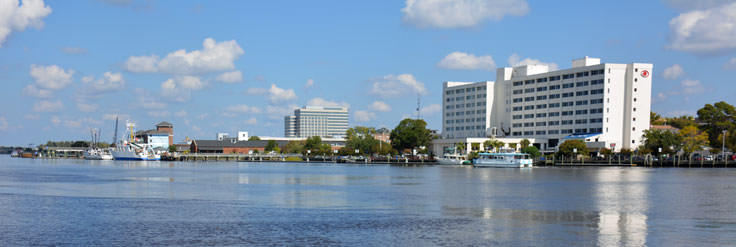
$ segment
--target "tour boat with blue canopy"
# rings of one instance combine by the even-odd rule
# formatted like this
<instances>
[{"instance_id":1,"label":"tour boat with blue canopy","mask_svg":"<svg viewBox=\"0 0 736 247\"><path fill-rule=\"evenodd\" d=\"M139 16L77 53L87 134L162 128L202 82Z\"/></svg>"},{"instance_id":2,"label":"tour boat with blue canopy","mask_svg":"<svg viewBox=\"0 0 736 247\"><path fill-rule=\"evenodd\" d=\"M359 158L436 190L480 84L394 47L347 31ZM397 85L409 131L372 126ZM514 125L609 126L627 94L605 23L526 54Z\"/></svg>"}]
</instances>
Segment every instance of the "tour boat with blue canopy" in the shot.
<instances>
[{"instance_id":1,"label":"tour boat with blue canopy","mask_svg":"<svg viewBox=\"0 0 736 247\"><path fill-rule=\"evenodd\" d=\"M522 153L478 153L479 157L473 161L473 165L476 167L493 167L512 168L516 168L533 167L533 161L528 154Z\"/></svg>"}]
</instances>

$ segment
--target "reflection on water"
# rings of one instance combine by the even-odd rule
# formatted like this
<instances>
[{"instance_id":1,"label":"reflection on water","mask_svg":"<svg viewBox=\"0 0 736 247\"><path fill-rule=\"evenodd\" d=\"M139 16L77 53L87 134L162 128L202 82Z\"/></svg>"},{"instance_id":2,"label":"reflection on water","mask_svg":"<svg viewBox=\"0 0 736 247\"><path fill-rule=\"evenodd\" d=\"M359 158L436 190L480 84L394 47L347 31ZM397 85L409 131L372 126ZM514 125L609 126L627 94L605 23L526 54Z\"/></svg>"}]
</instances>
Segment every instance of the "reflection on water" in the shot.
<instances>
[{"instance_id":1,"label":"reflection on water","mask_svg":"<svg viewBox=\"0 0 736 247\"><path fill-rule=\"evenodd\" d=\"M216 245L316 245L483 246L492 245L613 246L674 245L721 246L736 243L736 190L735 171L725 169L567 168L502 169L476 169L469 167L419 166L359 166L334 164L135 162L11 159L0 155L0 238L8 245L166 245L189 246Z\"/></svg>"},{"instance_id":2,"label":"reflection on water","mask_svg":"<svg viewBox=\"0 0 736 247\"><path fill-rule=\"evenodd\" d=\"M598 173L596 177L596 205L599 211L598 236L598 244L604 246L642 246L646 244L647 228L647 217L645 214L648 210L648 202L649 198L647 188L650 173L646 170L640 169L612 169L605 172Z\"/></svg>"}]
</instances>

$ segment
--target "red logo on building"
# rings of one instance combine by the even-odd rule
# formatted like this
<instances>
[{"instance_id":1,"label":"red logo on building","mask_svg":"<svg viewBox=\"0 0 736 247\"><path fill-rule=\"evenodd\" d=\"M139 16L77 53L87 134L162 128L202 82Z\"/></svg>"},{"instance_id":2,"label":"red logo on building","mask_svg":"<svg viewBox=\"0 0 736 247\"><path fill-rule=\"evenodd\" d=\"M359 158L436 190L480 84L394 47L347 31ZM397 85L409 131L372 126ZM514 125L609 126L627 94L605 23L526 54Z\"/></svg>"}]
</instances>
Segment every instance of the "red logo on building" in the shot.
<instances>
[{"instance_id":1,"label":"red logo on building","mask_svg":"<svg viewBox=\"0 0 736 247\"><path fill-rule=\"evenodd\" d=\"M649 74L648 70L644 70L641 72L641 76L645 78L646 78L650 75Z\"/></svg>"}]
</instances>

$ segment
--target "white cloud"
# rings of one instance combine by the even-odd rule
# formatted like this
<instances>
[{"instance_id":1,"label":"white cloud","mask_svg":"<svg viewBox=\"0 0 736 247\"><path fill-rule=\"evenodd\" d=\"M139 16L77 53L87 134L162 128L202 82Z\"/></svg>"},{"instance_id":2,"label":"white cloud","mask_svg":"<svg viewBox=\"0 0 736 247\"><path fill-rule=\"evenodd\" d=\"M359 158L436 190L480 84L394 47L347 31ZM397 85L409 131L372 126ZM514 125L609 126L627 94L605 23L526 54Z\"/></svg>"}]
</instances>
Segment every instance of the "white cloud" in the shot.
<instances>
[{"instance_id":1,"label":"white cloud","mask_svg":"<svg viewBox=\"0 0 736 247\"><path fill-rule=\"evenodd\" d=\"M250 88L246 90L246 94L253 95L259 95L266 94L268 90L264 88Z\"/></svg>"},{"instance_id":2,"label":"white cloud","mask_svg":"<svg viewBox=\"0 0 736 247\"><path fill-rule=\"evenodd\" d=\"M55 101L42 101L35 103L33 107L33 111L40 112L50 112L57 111L63 108L63 103L59 100Z\"/></svg>"},{"instance_id":3,"label":"white cloud","mask_svg":"<svg viewBox=\"0 0 736 247\"><path fill-rule=\"evenodd\" d=\"M131 56L125 63L124 67L129 71L139 73L155 73L178 74L196 74L231 70L235 68L234 63L244 52L235 40L218 42L210 38L206 38L203 43L203 49L189 52L183 49L178 50L168 54L163 59L156 55L144 56Z\"/></svg>"},{"instance_id":4,"label":"white cloud","mask_svg":"<svg viewBox=\"0 0 736 247\"><path fill-rule=\"evenodd\" d=\"M423 116L432 116L436 114L441 112L442 108L441 105L437 104L431 104L427 106L421 108L420 112L422 115Z\"/></svg>"},{"instance_id":5,"label":"white cloud","mask_svg":"<svg viewBox=\"0 0 736 247\"><path fill-rule=\"evenodd\" d=\"M86 76L82 78L86 92L94 94L115 91L121 90L125 87L125 82L123 77L121 73L105 72L102 77L95 81L93 76Z\"/></svg>"},{"instance_id":6,"label":"white cloud","mask_svg":"<svg viewBox=\"0 0 736 247\"><path fill-rule=\"evenodd\" d=\"M177 117L186 117L188 114L188 112L184 110L183 110L176 112L174 115Z\"/></svg>"},{"instance_id":7,"label":"white cloud","mask_svg":"<svg viewBox=\"0 0 736 247\"><path fill-rule=\"evenodd\" d=\"M66 71L57 65L45 66L38 65L32 64L30 68L29 74L35 81L38 86L45 89L55 90L59 90L64 88L72 83L72 77L75 72L71 70Z\"/></svg>"},{"instance_id":8,"label":"white cloud","mask_svg":"<svg viewBox=\"0 0 736 247\"><path fill-rule=\"evenodd\" d=\"M130 116L126 114L104 114L102 118L104 120L115 120L116 118L119 120L123 120L130 119Z\"/></svg>"},{"instance_id":9,"label":"white cloud","mask_svg":"<svg viewBox=\"0 0 736 247\"><path fill-rule=\"evenodd\" d=\"M253 106L250 106L242 104L240 105L236 105L228 107L227 108L226 110L231 112L244 113L251 113L256 114L261 113L261 109L257 107Z\"/></svg>"},{"instance_id":10,"label":"white cloud","mask_svg":"<svg viewBox=\"0 0 736 247\"><path fill-rule=\"evenodd\" d=\"M475 56L475 55L462 52L452 52L445 57L439 62L437 63L437 67L446 69L459 70L492 70L496 68L495 62L490 55L480 56Z\"/></svg>"},{"instance_id":11,"label":"white cloud","mask_svg":"<svg viewBox=\"0 0 736 247\"><path fill-rule=\"evenodd\" d=\"M733 2L733 0L699 0L695 1L691 0L664 0L665 3L674 8L682 10L690 10L705 9L714 7L722 5L728 3Z\"/></svg>"},{"instance_id":12,"label":"white cloud","mask_svg":"<svg viewBox=\"0 0 736 247\"><path fill-rule=\"evenodd\" d=\"M49 98L53 95L51 90L44 89L40 89L35 85L31 84L22 89L23 95L30 96L38 98Z\"/></svg>"},{"instance_id":13,"label":"white cloud","mask_svg":"<svg viewBox=\"0 0 736 247\"><path fill-rule=\"evenodd\" d=\"M165 81L161 85L161 95L165 98L172 101L179 102L184 102L188 101L191 97L191 92L203 89L206 85L199 77L193 76L176 76L178 77L171 78Z\"/></svg>"},{"instance_id":14,"label":"white cloud","mask_svg":"<svg viewBox=\"0 0 736 247\"><path fill-rule=\"evenodd\" d=\"M8 129L9 124L5 117L0 117L0 131L4 131Z\"/></svg>"},{"instance_id":15,"label":"white cloud","mask_svg":"<svg viewBox=\"0 0 736 247\"><path fill-rule=\"evenodd\" d=\"M39 28L43 27L43 23L42 19L51 13L52 9L48 6L46 6L43 0L24 0L21 5L18 0L5 0L0 2L0 48L13 31L22 31L29 27Z\"/></svg>"},{"instance_id":16,"label":"white cloud","mask_svg":"<svg viewBox=\"0 0 736 247\"><path fill-rule=\"evenodd\" d=\"M272 84L270 88L268 90L269 95L268 97L270 101L276 103L291 100L298 98L297 97L293 89L283 89L278 87L274 84Z\"/></svg>"},{"instance_id":17,"label":"white cloud","mask_svg":"<svg viewBox=\"0 0 736 247\"><path fill-rule=\"evenodd\" d=\"M66 53L67 54L86 54L87 52L87 50L83 48L79 47L67 46L61 48L62 52Z\"/></svg>"},{"instance_id":18,"label":"white cloud","mask_svg":"<svg viewBox=\"0 0 736 247\"><path fill-rule=\"evenodd\" d=\"M299 107L295 105L283 106L275 106L269 105L267 106L266 107L266 112L270 117L272 119L283 120L283 117L289 115L293 114L295 109L299 108Z\"/></svg>"},{"instance_id":19,"label":"white cloud","mask_svg":"<svg viewBox=\"0 0 736 247\"><path fill-rule=\"evenodd\" d=\"M147 115L151 117L158 118L164 118L169 116L170 115L168 111L150 111L146 113L148 114Z\"/></svg>"},{"instance_id":20,"label":"white cloud","mask_svg":"<svg viewBox=\"0 0 736 247\"><path fill-rule=\"evenodd\" d=\"M695 94L704 92L705 90L699 80L692 80L686 79L681 82L682 90L682 94Z\"/></svg>"},{"instance_id":21,"label":"white cloud","mask_svg":"<svg viewBox=\"0 0 736 247\"><path fill-rule=\"evenodd\" d=\"M511 15L522 16L529 12L529 6L525 0L406 0L406 6L401 10L404 15L403 20L416 26L421 27L449 28L462 27L470 27L475 26L485 20L489 20L500 21L505 15Z\"/></svg>"},{"instance_id":22,"label":"white cloud","mask_svg":"<svg viewBox=\"0 0 736 247\"><path fill-rule=\"evenodd\" d=\"M256 125L258 122L256 118L250 118L246 120L245 119L244 123L250 125Z\"/></svg>"},{"instance_id":23,"label":"white cloud","mask_svg":"<svg viewBox=\"0 0 736 247\"><path fill-rule=\"evenodd\" d=\"M736 2L703 10L695 10L681 14L670 21L670 42L668 48L676 50L698 53L709 54L736 50Z\"/></svg>"},{"instance_id":24,"label":"white cloud","mask_svg":"<svg viewBox=\"0 0 736 247\"><path fill-rule=\"evenodd\" d=\"M92 112L96 110L99 106L97 104L80 101L81 102L77 102L76 105L78 110L84 112Z\"/></svg>"},{"instance_id":25,"label":"white cloud","mask_svg":"<svg viewBox=\"0 0 736 247\"><path fill-rule=\"evenodd\" d=\"M392 110L391 106L386 103L382 101L375 101L371 104L370 108L376 111L383 112L388 112Z\"/></svg>"},{"instance_id":26,"label":"white cloud","mask_svg":"<svg viewBox=\"0 0 736 247\"><path fill-rule=\"evenodd\" d=\"M414 76L410 74L401 74L399 75L387 75L382 78L373 80L372 83L372 87L370 93L383 98L393 98L398 97L407 93L417 93L422 94L426 93L426 89L423 83L416 80Z\"/></svg>"},{"instance_id":27,"label":"white cloud","mask_svg":"<svg viewBox=\"0 0 736 247\"><path fill-rule=\"evenodd\" d=\"M672 66L665 69L662 74L665 79L675 80L684 75L684 71L682 67L677 64L672 65Z\"/></svg>"},{"instance_id":28,"label":"white cloud","mask_svg":"<svg viewBox=\"0 0 736 247\"><path fill-rule=\"evenodd\" d=\"M549 63L543 62L537 59L529 58L527 58L521 59L519 55L515 53L509 57L508 61L509 65L513 67L527 65L546 65L548 66L550 71L558 70L558 65L555 63Z\"/></svg>"},{"instance_id":29,"label":"white cloud","mask_svg":"<svg viewBox=\"0 0 736 247\"><path fill-rule=\"evenodd\" d=\"M724 64L723 68L725 69L732 70L736 70L736 58L732 58L725 64Z\"/></svg>"},{"instance_id":30,"label":"white cloud","mask_svg":"<svg viewBox=\"0 0 736 247\"><path fill-rule=\"evenodd\" d=\"M67 119L61 120L58 116L54 116L53 118L52 116L51 122L56 126L60 125L69 128L88 128L94 126L98 126L102 124L103 123L98 120L97 120L90 118L82 118L71 120Z\"/></svg>"},{"instance_id":31,"label":"white cloud","mask_svg":"<svg viewBox=\"0 0 736 247\"><path fill-rule=\"evenodd\" d=\"M312 106L333 107L342 107L349 108L350 106L349 104L345 102L341 102L325 100L325 99L317 97L312 99L307 102L307 105Z\"/></svg>"},{"instance_id":32,"label":"white cloud","mask_svg":"<svg viewBox=\"0 0 736 247\"><path fill-rule=\"evenodd\" d=\"M366 122L371 121L371 120L376 118L376 114L372 112L362 110L358 110L354 112L355 119L360 122Z\"/></svg>"},{"instance_id":33,"label":"white cloud","mask_svg":"<svg viewBox=\"0 0 736 247\"><path fill-rule=\"evenodd\" d=\"M305 88L309 88L314 86L314 80L312 79L308 79L305 84Z\"/></svg>"},{"instance_id":34,"label":"white cloud","mask_svg":"<svg viewBox=\"0 0 736 247\"><path fill-rule=\"evenodd\" d=\"M215 80L220 82L229 83L234 83L241 82L242 80L242 72L238 70L227 72L221 74L217 76Z\"/></svg>"},{"instance_id":35,"label":"white cloud","mask_svg":"<svg viewBox=\"0 0 736 247\"><path fill-rule=\"evenodd\" d=\"M271 102L275 104L295 99L297 98L295 91L292 89L286 89L280 88L274 84L271 84L271 87L267 89L265 88L251 88L247 89L245 93L251 95L265 95Z\"/></svg>"}]
</instances>

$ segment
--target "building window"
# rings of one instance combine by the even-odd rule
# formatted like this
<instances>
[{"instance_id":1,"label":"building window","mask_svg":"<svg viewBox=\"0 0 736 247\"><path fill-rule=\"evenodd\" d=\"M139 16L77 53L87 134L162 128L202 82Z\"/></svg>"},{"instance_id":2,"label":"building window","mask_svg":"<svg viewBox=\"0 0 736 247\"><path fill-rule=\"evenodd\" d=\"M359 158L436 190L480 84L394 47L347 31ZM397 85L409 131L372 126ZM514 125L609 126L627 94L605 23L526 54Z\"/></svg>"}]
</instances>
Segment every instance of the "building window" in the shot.
<instances>
[{"instance_id":1,"label":"building window","mask_svg":"<svg viewBox=\"0 0 736 247\"><path fill-rule=\"evenodd\" d=\"M575 84L573 83L564 83L566 84L562 84L562 87L563 89L568 88L573 88Z\"/></svg>"},{"instance_id":2,"label":"building window","mask_svg":"<svg viewBox=\"0 0 736 247\"><path fill-rule=\"evenodd\" d=\"M577 91L576 94L576 96L583 96L588 95L588 91Z\"/></svg>"},{"instance_id":3,"label":"building window","mask_svg":"<svg viewBox=\"0 0 736 247\"><path fill-rule=\"evenodd\" d=\"M547 114L545 113L537 113L536 116L537 118L541 118L546 117Z\"/></svg>"},{"instance_id":4,"label":"building window","mask_svg":"<svg viewBox=\"0 0 736 247\"><path fill-rule=\"evenodd\" d=\"M591 101L590 99L590 104L601 104L603 103L603 99L592 99Z\"/></svg>"},{"instance_id":5,"label":"building window","mask_svg":"<svg viewBox=\"0 0 736 247\"><path fill-rule=\"evenodd\" d=\"M560 112L550 112L548 113L549 117L555 117L560 116Z\"/></svg>"},{"instance_id":6,"label":"building window","mask_svg":"<svg viewBox=\"0 0 736 247\"><path fill-rule=\"evenodd\" d=\"M547 78L540 78L535 81L538 83L543 82L547 82Z\"/></svg>"},{"instance_id":7,"label":"building window","mask_svg":"<svg viewBox=\"0 0 736 247\"><path fill-rule=\"evenodd\" d=\"M560 107L560 103L552 103L548 104L549 108L556 108Z\"/></svg>"},{"instance_id":8,"label":"building window","mask_svg":"<svg viewBox=\"0 0 736 247\"><path fill-rule=\"evenodd\" d=\"M533 96L531 97L525 97L524 101L526 102L533 101L534 101L534 97Z\"/></svg>"},{"instance_id":9,"label":"building window","mask_svg":"<svg viewBox=\"0 0 736 247\"><path fill-rule=\"evenodd\" d=\"M589 84L589 82L587 81L580 81L582 82L577 82L576 85L576 87L588 86Z\"/></svg>"},{"instance_id":10,"label":"building window","mask_svg":"<svg viewBox=\"0 0 736 247\"><path fill-rule=\"evenodd\" d=\"M523 102L523 98L514 98L513 101L513 103L516 103Z\"/></svg>"},{"instance_id":11,"label":"building window","mask_svg":"<svg viewBox=\"0 0 736 247\"><path fill-rule=\"evenodd\" d=\"M528 106L524 106L524 110L533 110L534 109L534 105L526 105Z\"/></svg>"},{"instance_id":12,"label":"building window","mask_svg":"<svg viewBox=\"0 0 736 247\"><path fill-rule=\"evenodd\" d=\"M603 84L603 79L598 79L600 80L592 80L590 83L590 85L596 85Z\"/></svg>"},{"instance_id":13,"label":"building window","mask_svg":"<svg viewBox=\"0 0 736 247\"><path fill-rule=\"evenodd\" d=\"M598 89L594 90L590 90L590 94L592 95L597 94L601 94L603 93L603 89Z\"/></svg>"},{"instance_id":14,"label":"building window","mask_svg":"<svg viewBox=\"0 0 736 247\"><path fill-rule=\"evenodd\" d=\"M524 123L524 127L534 127L534 123L530 122L526 122L528 123Z\"/></svg>"},{"instance_id":15,"label":"building window","mask_svg":"<svg viewBox=\"0 0 736 247\"><path fill-rule=\"evenodd\" d=\"M547 87L537 87L536 91L538 92L547 91Z\"/></svg>"},{"instance_id":16,"label":"building window","mask_svg":"<svg viewBox=\"0 0 736 247\"><path fill-rule=\"evenodd\" d=\"M531 93L535 92L535 89L533 88L528 88L523 91L526 93Z\"/></svg>"},{"instance_id":17,"label":"building window","mask_svg":"<svg viewBox=\"0 0 736 247\"><path fill-rule=\"evenodd\" d=\"M519 89L517 90L513 90L513 94L515 95L524 93L523 92L523 90Z\"/></svg>"},{"instance_id":18,"label":"building window","mask_svg":"<svg viewBox=\"0 0 736 247\"><path fill-rule=\"evenodd\" d=\"M546 135L546 131L536 131L536 135Z\"/></svg>"},{"instance_id":19,"label":"building window","mask_svg":"<svg viewBox=\"0 0 736 247\"><path fill-rule=\"evenodd\" d=\"M527 80L523 83L526 85L534 84L534 80Z\"/></svg>"},{"instance_id":20,"label":"building window","mask_svg":"<svg viewBox=\"0 0 736 247\"><path fill-rule=\"evenodd\" d=\"M560 80L560 76L551 76L550 78L549 76L549 80L550 82L553 81Z\"/></svg>"},{"instance_id":21,"label":"building window","mask_svg":"<svg viewBox=\"0 0 736 247\"><path fill-rule=\"evenodd\" d=\"M536 99L537 100L546 100L547 98L547 96L545 95L539 95L541 96L537 96Z\"/></svg>"},{"instance_id":22,"label":"building window","mask_svg":"<svg viewBox=\"0 0 736 247\"><path fill-rule=\"evenodd\" d=\"M574 96L574 93L573 92L570 92L566 93L562 93L562 96L563 98L572 97Z\"/></svg>"},{"instance_id":23,"label":"building window","mask_svg":"<svg viewBox=\"0 0 736 247\"><path fill-rule=\"evenodd\" d=\"M536 109L546 109L547 107L547 105L545 104L540 104L536 106Z\"/></svg>"},{"instance_id":24,"label":"building window","mask_svg":"<svg viewBox=\"0 0 736 247\"><path fill-rule=\"evenodd\" d=\"M524 117L524 119L534 118L534 114L525 114Z\"/></svg>"},{"instance_id":25,"label":"building window","mask_svg":"<svg viewBox=\"0 0 736 247\"><path fill-rule=\"evenodd\" d=\"M556 90L560 89L560 85L551 85L553 86L549 86L549 90Z\"/></svg>"},{"instance_id":26,"label":"building window","mask_svg":"<svg viewBox=\"0 0 736 247\"><path fill-rule=\"evenodd\" d=\"M564 79L569 79L574 78L574 74L566 74L561 77Z\"/></svg>"},{"instance_id":27,"label":"building window","mask_svg":"<svg viewBox=\"0 0 736 247\"><path fill-rule=\"evenodd\" d=\"M582 100L580 101L576 101L576 105L587 105L588 103L588 101L586 100Z\"/></svg>"}]
</instances>

